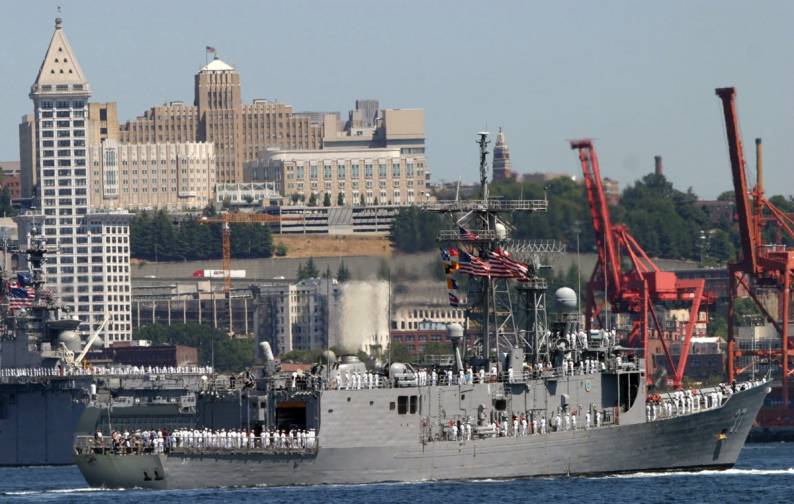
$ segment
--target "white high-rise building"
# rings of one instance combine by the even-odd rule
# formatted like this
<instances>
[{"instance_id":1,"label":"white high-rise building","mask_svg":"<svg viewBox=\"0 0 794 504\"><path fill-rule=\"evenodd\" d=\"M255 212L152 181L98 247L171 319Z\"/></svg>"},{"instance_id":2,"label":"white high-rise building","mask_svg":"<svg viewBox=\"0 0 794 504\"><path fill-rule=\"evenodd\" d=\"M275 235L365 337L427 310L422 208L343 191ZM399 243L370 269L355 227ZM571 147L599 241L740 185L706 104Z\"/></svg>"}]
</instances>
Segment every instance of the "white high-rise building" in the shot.
<instances>
[{"instance_id":1,"label":"white high-rise building","mask_svg":"<svg viewBox=\"0 0 794 504\"><path fill-rule=\"evenodd\" d=\"M36 191L37 210L19 218L21 239L35 224L44 234L48 244L59 249L47 264L47 282L67 305L71 306L82 322L81 331L95 331L105 318L109 319L100 335L105 343L131 339L129 225L129 214L125 211L96 213L91 211L87 169L86 132L90 86L79 65L58 18L55 22L55 30L29 96L34 102L35 154L38 186Z\"/></svg>"}]
</instances>

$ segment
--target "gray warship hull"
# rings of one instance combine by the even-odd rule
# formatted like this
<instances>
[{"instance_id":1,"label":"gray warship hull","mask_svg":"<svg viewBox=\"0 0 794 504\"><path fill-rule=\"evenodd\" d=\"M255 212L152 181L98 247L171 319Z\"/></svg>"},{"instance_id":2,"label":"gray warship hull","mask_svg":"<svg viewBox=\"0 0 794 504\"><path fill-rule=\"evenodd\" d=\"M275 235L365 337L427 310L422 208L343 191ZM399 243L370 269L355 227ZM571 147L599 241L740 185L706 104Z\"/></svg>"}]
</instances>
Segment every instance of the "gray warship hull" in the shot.
<instances>
[{"instance_id":1,"label":"gray warship hull","mask_svg":"<svg viewBox=\"0 0 794 504\"><path fill-rule=\"evenodd\" d=\"M85 403L80 401L80 396L84 395L84 390L59 390L39 384L16 385L0 384L0 466L66 465L74 463L73 445L77 425L85 409Z\"/></svg>"},{"instance_id":2,"label":"gray warship hull","mask_svg":"<svg viewBox=\"0 0 794 504\"><path fill-rule=\"evenodd\" d=\"M503 478L679 470L724 469L734 465L768 389L765 384L733 394L721 407L662 420L514 437L501 437L461 441L395 442L389 430L359 428L349 424L350 437L361 431L363 439L353 447L346 439L320 438L319 446L313 453L283 454L253 450L207 450L124 456L87 453L76 455L76 462L89 485L101 487L183 488L270 485L352 484L381 482Z\"/></svg>"}]
</instances>

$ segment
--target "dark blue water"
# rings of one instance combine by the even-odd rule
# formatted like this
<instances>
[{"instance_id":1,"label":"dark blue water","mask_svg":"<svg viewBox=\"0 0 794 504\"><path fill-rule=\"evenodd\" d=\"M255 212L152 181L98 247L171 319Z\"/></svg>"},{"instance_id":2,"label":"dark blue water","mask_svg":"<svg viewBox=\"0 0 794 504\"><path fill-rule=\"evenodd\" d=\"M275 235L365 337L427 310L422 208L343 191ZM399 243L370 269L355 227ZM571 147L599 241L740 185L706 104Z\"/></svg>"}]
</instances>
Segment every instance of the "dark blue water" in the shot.
<instances>
[{"instance_id":1,"label":"dark blue water","mask_svg":"<svg viewBox=\"0 0 794 504\"><path fill-rule=\"evenodd\" d=\"M12 468L0 469L0 502L110 503L119 504L145 502L166 503L230 503L243 502L296 504L336 502L343 503L469 504L502 502L556 504L572 501L579 504L616 503L765 503L790 502L794 496L794 444L754 444L744 449L736 468L726 471L716 471L629 475L591 478L549 478L376 485L346 485L276 488L251 488L178 491L153 491L133 490L101 491L89 489L75 467Z\"/></svg>"}]
</instances>

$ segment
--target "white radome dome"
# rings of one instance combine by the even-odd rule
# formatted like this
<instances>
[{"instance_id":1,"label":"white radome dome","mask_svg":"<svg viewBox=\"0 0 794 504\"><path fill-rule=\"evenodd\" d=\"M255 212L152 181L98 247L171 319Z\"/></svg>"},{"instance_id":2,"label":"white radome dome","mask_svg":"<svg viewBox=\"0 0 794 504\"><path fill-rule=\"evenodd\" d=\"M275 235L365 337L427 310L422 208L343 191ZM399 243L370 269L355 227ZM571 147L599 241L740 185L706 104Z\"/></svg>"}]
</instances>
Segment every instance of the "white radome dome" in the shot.
<instances>
[{"instance_id":1,"label":"white radome dome","mask_svg":"<svg viewBox=\"0 0 794 504\"><path fill-rule=\"evenodd\" d=\"M495 230L496 236L498 240L503 240L507 238L507 229L505 225L501 223L497 222L495 225Z\"/></svg>"},{"instance_id":2,"label":"white radome dome","mask_svg":"<svg viewBox=\"0 0 794 504\"><path fill-rule=\"evenodd\" d=\"M561 287L555 291L555 296L557 303L564 307L568 309L577 309L577 294L572 288L568 287Z\"/></svg>"}]
</instances>

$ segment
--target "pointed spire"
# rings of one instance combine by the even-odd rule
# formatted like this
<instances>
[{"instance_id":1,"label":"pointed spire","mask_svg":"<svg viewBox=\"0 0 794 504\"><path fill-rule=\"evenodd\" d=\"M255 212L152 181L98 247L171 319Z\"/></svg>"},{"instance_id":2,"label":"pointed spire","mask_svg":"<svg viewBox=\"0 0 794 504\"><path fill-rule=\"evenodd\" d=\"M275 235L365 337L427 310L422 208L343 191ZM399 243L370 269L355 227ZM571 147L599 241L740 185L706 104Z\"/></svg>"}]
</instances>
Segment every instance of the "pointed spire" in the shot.
<instances>
[{"instance_id":1,"label":"pointed spire","mask_svg":"<svg viewBox=\"0 0 794 504\"><path fill-rule=\"evenodd\" d=\"M493 152L493 180L496 181L511 179L513 178L512 167L509 150L502 128L500 126Z\"/></svg>"},{"instance_id":2,"label":"pointed spire","mask_svg":"<svg viewBox=\"0 0 794 504\"><path fill-rule=\"evenodd\" d=\"M89 83L85 77L62 27L62 20L59 16L55 21L55 29L34 83L31 88L31 95L40 93L59 92L69 91L84 94L90 94Z\"/></svg>"}]
</instances>

